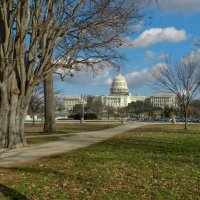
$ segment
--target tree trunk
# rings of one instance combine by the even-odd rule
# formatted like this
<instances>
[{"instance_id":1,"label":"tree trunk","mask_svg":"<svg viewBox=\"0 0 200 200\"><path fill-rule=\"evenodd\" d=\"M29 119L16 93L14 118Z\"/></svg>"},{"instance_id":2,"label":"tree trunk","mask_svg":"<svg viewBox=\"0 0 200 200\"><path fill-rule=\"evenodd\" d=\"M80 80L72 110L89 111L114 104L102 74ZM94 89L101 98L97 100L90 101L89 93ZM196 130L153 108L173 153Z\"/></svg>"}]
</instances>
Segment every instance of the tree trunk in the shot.
<instances>
[{"instance_id":1,"label":"tree trunk","mask_svg":"<svg viewBox=\"0 0 200 200\"><path fill-rule=\"evenodd\" d=\"M50 75L44 79L44 95L45 113L44 131L44 132L48 133L52 133L56 132L55 119L55 108L54 97L53 80L52 74Z\"/></svg>"},{"instance_id":2,"label":"tree trunk","mask_svg":"<svg viewBox=\"0 0 200 200\"><path fill-rule=\"evenodd\" d=\"M34 118L35 114L33 111L32 118L32 126L35 126L35 116Z\"/></svg>"},{"instance_id":3,"label":"tree trunk","mask_svg":"<svg viewBox=\"0 0 200 200\"><path fill-rule=\"evenodd\" d=\"M184 129L187 130L187 117L188 109L186 108L184 108L184 114L185 120Z\"/></svg>"},{"instance_id":4,"label":"tree trunk","mask_svg":"<svg viewBox=\"0 0 200 200\"><path fill-rule=\"evenodd\" d=\"M23 97L25 96L20 96L20 95L17 89L15 88L13 89L8 83L6 84L1 85L0 92L0 146L3 148L16 148L26 146L26 141L24 131L24 122L27 111L28 106L27 105L28 98Z\"/></svg>"}]
</instances>

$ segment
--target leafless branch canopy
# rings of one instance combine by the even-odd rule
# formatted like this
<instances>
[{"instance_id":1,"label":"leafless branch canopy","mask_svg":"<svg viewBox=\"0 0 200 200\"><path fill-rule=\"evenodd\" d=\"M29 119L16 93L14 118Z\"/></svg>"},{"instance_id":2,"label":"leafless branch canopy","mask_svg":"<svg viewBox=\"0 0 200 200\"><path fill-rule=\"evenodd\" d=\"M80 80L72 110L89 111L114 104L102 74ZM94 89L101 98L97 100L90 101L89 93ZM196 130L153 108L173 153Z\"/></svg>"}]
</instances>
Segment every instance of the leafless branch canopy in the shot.
<instances>
[{"instance_id":1,"label":"leafless branch canopy","mask_svg":"<svg viewBox=\"0 0 200 200\"><path fill-rule=\"evenodd\" d=\"M0 0L0 23L1 27L0 38L0 68L1 78L8 78L15 69L18 80L18 84L25 82L31 85L36 84L47 74L54 71L58 68L63 67L71 68L79 66L84 63L87 67L92 67L94 63L102 61L112 61L116 59L122 58L116 48L120 46L121 36L126 32L126 28L132 24L138 23L141 19L142 15L140 10L145 1L147 3L149 1L131 0L53 0Z\"/></svg>"},{"instance_id":2,"label":"leafless branch canopy","mask_svg":"<svg viewBox=\"0 0 200 200\"><path fill-rule=\"evenodd\" d=\"M62 67L69 69L78 70L83 67L87 68L94 68L94 65L103 61L114 63L114 59L118 59L122 58L117 49L120 45L122 35L125 34L128 27L139 22L143 14L140 11L150 0L0 0L0 141L3 147L8 148L27 145L24 135L24 121L32 93L35 87L45 78L50 74Z\"/></svg>"},{"instance_id":3,"label":"leafless branch canopy","mask_svg":"<svg viewBox=\"0 0 200 200\"><path fill-rule=\"evenodd\" d=\"M163 67L158 68L151 71L151 73L154 79L156 84L167 89L169 91L170 91L176 95L179 101L180 106L183 111L185 118L185 129L187 129L187 118L188 110L189 106L192 101L192 100L200 91L200 68L199 63L193 60L186 58L187 59L183 58L179 63L172 64L169 59L166 61L166 65Z\"/></svg>"},{"instance_id":4,"label":"leafless branch canopy","mask_svg":"<svg viewBox=\"0 0 200 200\"><path fill-rule=\"evenodd\" d=\"M190 102L195 95L200 91L200 68L199 63L195 62L195 61L183 59L178 63L172 64L168 59L166 62L166 67L162 67L155 69L151 72L157 85L158 85L167 89L176 95L179 99L179 100L184 99L184 102Z\"/></svg>"}]
</instances>

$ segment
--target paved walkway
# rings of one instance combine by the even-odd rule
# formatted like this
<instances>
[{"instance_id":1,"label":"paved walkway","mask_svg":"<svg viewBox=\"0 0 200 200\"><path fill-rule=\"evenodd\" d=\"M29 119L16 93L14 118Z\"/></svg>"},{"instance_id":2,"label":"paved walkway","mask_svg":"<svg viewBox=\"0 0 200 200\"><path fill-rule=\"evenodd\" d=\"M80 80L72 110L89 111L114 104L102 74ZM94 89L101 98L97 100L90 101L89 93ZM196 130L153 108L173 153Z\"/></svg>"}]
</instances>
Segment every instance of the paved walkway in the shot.
<instances>
[{"instance_id":1,"label":"paved walkway","mask_svg":"<svg viewBox=\"0 0 200 200\"><path fill-rule=\"evenodd\" d=\"M129 130L142 126L147 123L127 123L125 125L109 129L104 129L106 130L88 132L76 133L72 135L69 137L63 137L63 140L59 141L45 143L43 144L31 145L27 147L25 147L21 149L10 149L12 150L4 149L0 149L0 166L4 165L13 164L30 161L37 159L41 157L47 156L55 154L62 153L91 145L100 142Z\"/></svg>"}]
</instances>

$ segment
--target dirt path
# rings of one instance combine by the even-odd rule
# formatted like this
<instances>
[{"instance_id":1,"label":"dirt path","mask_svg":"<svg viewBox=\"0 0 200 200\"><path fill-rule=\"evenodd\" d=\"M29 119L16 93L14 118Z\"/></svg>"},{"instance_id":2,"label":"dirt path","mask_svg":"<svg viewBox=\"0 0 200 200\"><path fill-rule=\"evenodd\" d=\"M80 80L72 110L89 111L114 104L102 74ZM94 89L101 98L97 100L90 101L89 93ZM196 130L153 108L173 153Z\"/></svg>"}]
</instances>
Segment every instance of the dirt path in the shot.
<instances>
[{"instance_id":1,"label":"dirt path","mask_svg":"<svg viewBox=\"0 0 200 200\"><path fill-rule=\"evenodd\" d=\"M31 145L27 147L25 147L21 149L10 149L12 150L4 149L0 149L0 166L4 165L20 163L21 162L25 162L34 160L44 156L47 156L55 154L62 153L80 148L86 147L93 144L103 141L114 136L135 128L137 128L146 124L148 123L127 123L125 125L109 129L108 129L97 131L88 132L76 133L69 137L63 137L63 140L59 141L45 143L43 144Z\"/></svg>"}]
</instances>

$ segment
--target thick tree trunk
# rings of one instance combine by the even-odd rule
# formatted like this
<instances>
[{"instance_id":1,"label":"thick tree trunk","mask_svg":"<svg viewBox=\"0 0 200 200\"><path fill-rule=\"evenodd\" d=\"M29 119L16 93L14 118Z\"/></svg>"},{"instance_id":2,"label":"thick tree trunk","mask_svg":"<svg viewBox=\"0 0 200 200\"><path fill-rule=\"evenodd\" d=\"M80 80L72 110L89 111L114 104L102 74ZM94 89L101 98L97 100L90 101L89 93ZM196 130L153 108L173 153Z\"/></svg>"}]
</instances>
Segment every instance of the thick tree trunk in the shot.
<instances>
[{"instance_id":1,"label":"thick tree trunk","mask_svg":"<svg viewBox=\"0 0 200 200\"><path fill-rule=\"evenodd\" d=\"M44 79L44 93L45 111L45 117L44 128L44 132L49 133L51 133L56 132L55 119L55 108L54 97L53 80L52 74L50 75Z\"/></svg>"},{"instance_id":2,"label":"thick tree trunk","mask_svg":"<svg viewBox=\"0 0 200 200\"><path fill-rule=\"evenodd\" d=\"M1 97L0 106L0 144L1 148L16 148L26 146L26 141L24 131L24 121L26 114L28 106L27 102L28 98L25 98L19 95L18 91L11 89L10 91L9 85L4 84L1 88L0 99Z\"/></svg>"}]
</instances>

